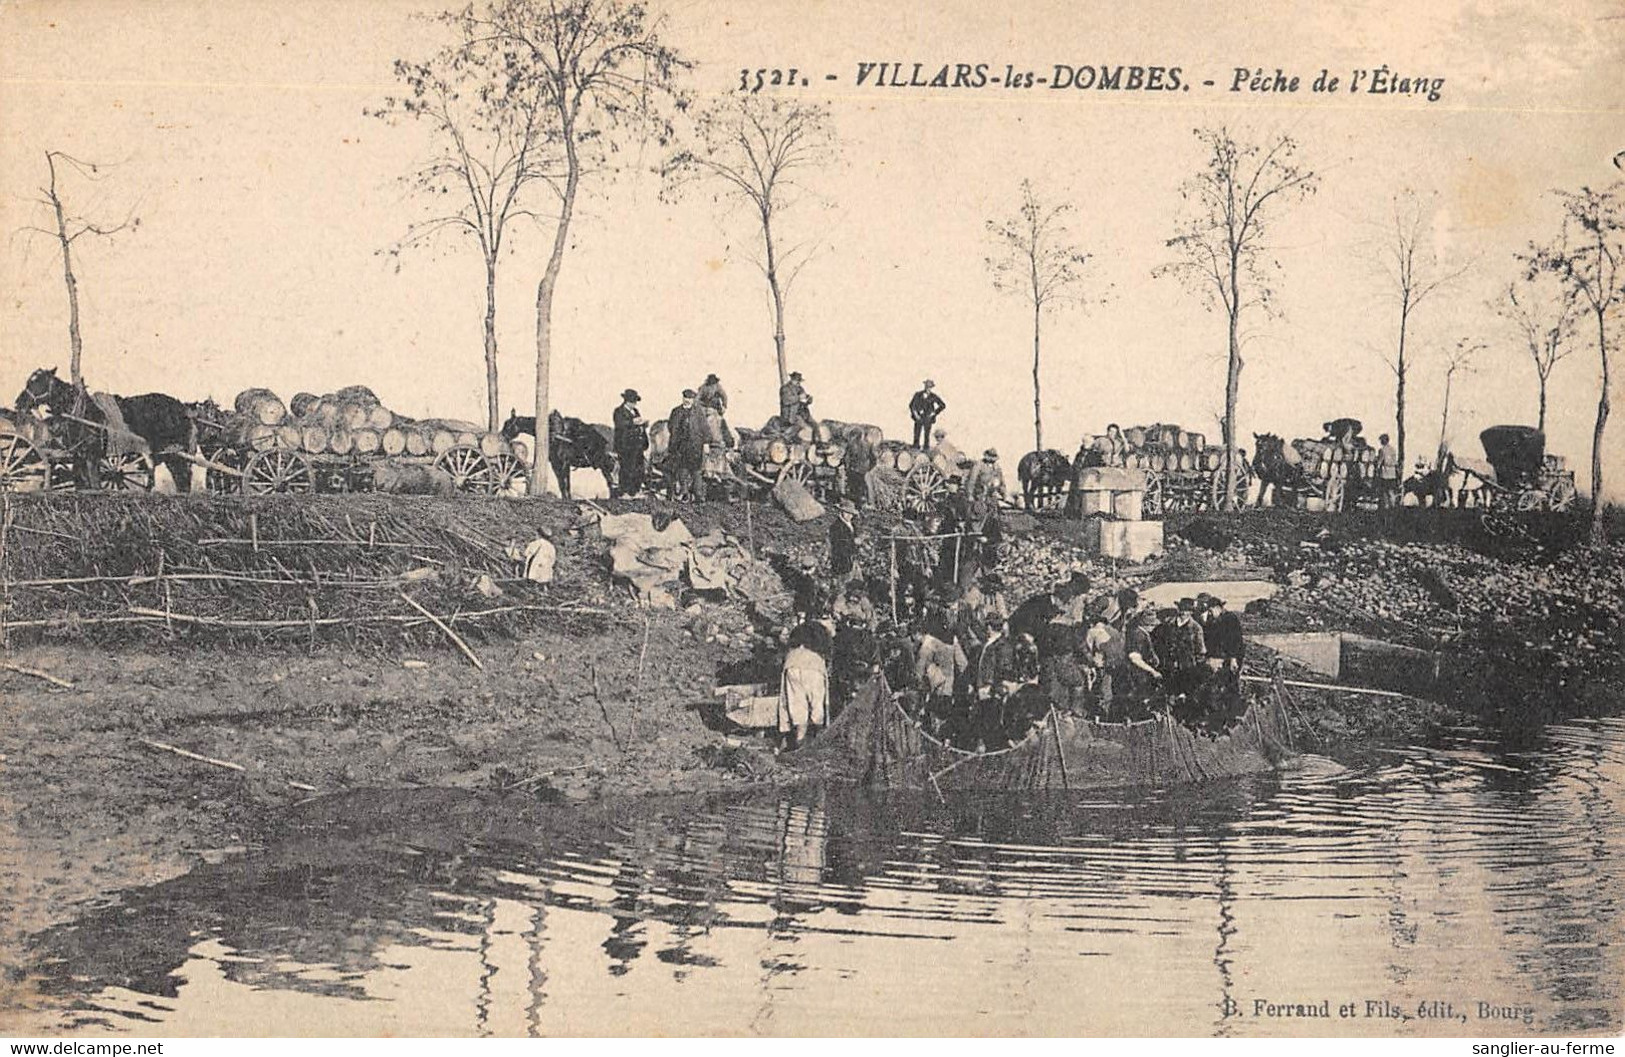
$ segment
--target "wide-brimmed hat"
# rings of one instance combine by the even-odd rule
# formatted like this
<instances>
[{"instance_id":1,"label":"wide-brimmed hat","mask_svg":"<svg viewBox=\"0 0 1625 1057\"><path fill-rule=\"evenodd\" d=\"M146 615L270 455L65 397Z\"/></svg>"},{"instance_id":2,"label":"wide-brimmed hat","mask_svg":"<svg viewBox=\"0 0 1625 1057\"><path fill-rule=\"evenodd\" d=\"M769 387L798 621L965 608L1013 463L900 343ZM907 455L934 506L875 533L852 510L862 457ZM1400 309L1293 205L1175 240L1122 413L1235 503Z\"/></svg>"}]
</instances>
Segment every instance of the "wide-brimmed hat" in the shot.
<instances>
[{"instance_id":1,"label":"wide-brimmed hat","mask_svg":"<svg viewBox=\"0 0 1625 1057\"><path fill-rule=\"evenodd\" d=\"M923 381L923 388L933 388L935 384L933 380L928 378Z\"/></svg>"},{"instance_id":2,"label":"wide-brimmed hat","mask_svg":"<svg viewBox=\"0 0 1625 1057\"><path fill-rule=\"evenodd\" d=\"M790 380L803 380L803 374L799 371L792 371L788 376Z\"/></svg>"},{"instance_id":3,"label":"wide-brimmed hat","mask_svg":"<svg viewBox=\"0 0 1625 1057\"><path fill-rule=\"evenodd\" d=\"M692 389L684 389L681 394L684 399L697 398L697 392Z\"/></svg>"},{"instance_id":4,"label":"wide-brimmed hat","mask_svg":"<svg viewBox=\"0 0 1625 1057\"><path fill-rule=\"evenodd\" d=\"M623 391L622 395L623 401L634 402L638 402L642 399L640 395L636 390L630 388Z\"/></svg>"},{"instance_id":5,"label":"wide-brimmed hat","mask_svg":"<svg viewBox=\"0 0 1625 1057\"><path fill-rule=\"evenodd\" d=\"M705 384L710 384L719 382L719 377L714 373L709 373L706 377Z\"/></svg>"},{"instance_id":6,"label":"wide-brimmed hat","mask_svg":"<svg viewBox=\"0 0 1625 1057\"><path fill-rule=\"evenodd\" d=\"M1209 607L1219 600L1212 595L1206 592L1201 592L1196 598L1195 602L1198 609L1205 609Z\"/></svg>"},{"instance_id":7,"label":"wide-brimmed hat","mask_svg":"<svg viewBox=\"0 0 1625 1057\"><path fill-rule=\"evenodd\" d=\"M1189 597L1185 597L1178 600L1177 605L1177 609L1181 612L1195 612L1197 604L1195 599Z\"/></svg>"},{"instance_id":8,"label":"wide-brimmed hat","mask_svg":"<svg viewBox=\"0 0 1625 1057\"><path fill-rule=\"evenodd\" d=\"M843 497L836 504L836 509L841 512L855 514L859 513L859 509L855 503L849 498Z\"/></svg>"}]
</instances>

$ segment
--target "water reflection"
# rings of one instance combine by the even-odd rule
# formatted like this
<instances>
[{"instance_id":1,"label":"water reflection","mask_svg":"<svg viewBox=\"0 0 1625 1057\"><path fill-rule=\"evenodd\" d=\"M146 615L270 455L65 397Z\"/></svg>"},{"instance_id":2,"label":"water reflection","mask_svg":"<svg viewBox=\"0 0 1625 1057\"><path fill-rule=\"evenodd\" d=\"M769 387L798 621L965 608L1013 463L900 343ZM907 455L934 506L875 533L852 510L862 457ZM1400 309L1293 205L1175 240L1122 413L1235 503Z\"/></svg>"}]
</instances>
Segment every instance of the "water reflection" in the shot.
<instances>
[{"instance_id":1,"label":"water reflection","mask_svg":"<svg viewBox=\"0 0 1625 1057\"><path fill-rule=\"evenodd\" d=\"M36 955L43 986L66 1003L56 1026L146 1033L447 1034L898 1032L1212 1034L1486 1034L1620 1031L1625 722L1605 720L1554 726L1540 742L1508 749L1465 733L1440 748L1387 750L1351 767L1312 757L1296 772L1210 786L1037 801L1008 796L931 800L832 789L730 802L645 803L590 817L445 793L369 794L314 805L289 842L143 890L43 936ZM1303 1016L1260 1016L1258 1002L1305 1007Z\"/></svg>"}]
</instances>

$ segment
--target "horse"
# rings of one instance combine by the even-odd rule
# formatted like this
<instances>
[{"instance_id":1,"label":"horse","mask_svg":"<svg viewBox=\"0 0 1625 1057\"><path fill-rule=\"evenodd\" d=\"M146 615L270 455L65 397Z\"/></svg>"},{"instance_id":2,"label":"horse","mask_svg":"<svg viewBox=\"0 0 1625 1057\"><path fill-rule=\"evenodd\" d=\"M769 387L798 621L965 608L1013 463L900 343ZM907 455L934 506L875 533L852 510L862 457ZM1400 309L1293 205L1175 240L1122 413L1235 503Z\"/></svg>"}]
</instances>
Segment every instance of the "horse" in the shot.
<instances>
[{"instance_id":1,"label":"horse","mask_svg":"<svg viewBox=\"0 0 1625 1057\"><path fill-rule=\"evenodd\" d=\"M34 370L15 404L19 412L26 413L42 406L50 410L59 438L73 456L72 463L76 483L82 487L99 488L101 465L110 448L108 416L96 399L91 398L86 388L75 386L59 378L54 368ZM124 429L144 442L153 458L167 467L179 492L190 492L192 462L174 452L197 453L196 427L186 405L167 394L151 393L130 397L111 396L124 422Z\"/></svg>"},{"instance_id":2,"label":"horse","mask_svg":"<svg viewBox=\"0 0 1625 1057\"><path fill-rule=\"evenodd\" d=\"M1062 495L1072 480L1072 462L1062 452L1052 449L1030 451L1018 461L1017 473L1021 484L1024 509L1030 513L1045 500Z\"/></svg>"},{"instance_id":3,"label":"horse","mask_svg":"<svg viewBox=\"0 0 1625 1057\"><path fill-rule=\"evenodd\" d=\"M1315 488L1303 467L1301 455L1281 437L1272 433L1259 434L1254 432L1255 448L1253 467L1260 481L1258 505L1263 506L1268 496L1274 506L1295 505L1299 497L1314 492Z\"/></svg>"},{"instance_id":4,"label":"horse","mask_svg":"<svg viewBox=\"0 0 1625 1057\"><path fill-rule=\"evenodd\" d=\"M558 482L561 496L567 499L571 497L570 474L573 468L596 468L602 473L611 496L616 492L616 464L610 445L611 432L607 427L588 423L581 419L563 416L555 409L548 415L549 463ZM519 416L512 410L500 433L509 442L524 432L536 437L536 419L532 416Z\"/></svg>"}]
</instances>

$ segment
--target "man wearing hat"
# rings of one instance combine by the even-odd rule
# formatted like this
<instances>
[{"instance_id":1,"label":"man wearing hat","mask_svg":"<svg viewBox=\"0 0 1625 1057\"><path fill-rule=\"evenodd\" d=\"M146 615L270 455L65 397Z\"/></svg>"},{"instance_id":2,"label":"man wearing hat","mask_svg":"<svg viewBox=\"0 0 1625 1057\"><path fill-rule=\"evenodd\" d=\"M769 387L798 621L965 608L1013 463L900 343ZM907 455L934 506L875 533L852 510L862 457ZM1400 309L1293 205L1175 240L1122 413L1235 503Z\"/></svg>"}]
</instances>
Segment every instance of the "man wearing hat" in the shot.
<instances>
[{"instance_id":1,"label":"man wearing hat","mask_svg":"<svg viewBox=\"0 0 1625 1057\"><path fill-rule=\"evenodd\" d=\"M934 391L934 381L926 378L921 389L913 395L909 405L909 412L914 425L912 447L925 449L930 439L936 419L946 407L945 402Z\"/></svg>"},{"instance_id":2,"label":"man wearing hat","mask_svg":"<svg viewBox=\"0 0 1625 1057\"><path fill-rule=\"evenodd\" d=\"M1084 655L1092 671L1096 704L1100 717L1109 720L1113 718L1114 694L1117 684L1126 677L1125 669L1128 664L1125 639L1122 633L1111 624L1109 617L1113 607L1111 598L1107 596L1096 600L1088 617L1089 626L1084 638Z\"/></svg>"},{"instance_id":3,"label":"man wearing hat","mask_svg":"<svg viewBox=\"0 0 1625 1057\"><path fill-rule=\"evenodd\" d=\"M728 408L728 395L721 385L718 374L709 373L697 392L697 403L709 419L714 417L715 427L714 442L720 443L726 448L732 448L734 444L733 437L725 418Z\"/></svg>"},{"instance_id":4,"label":"man wearing hat","mask_svg":"<svg viewBox=\"0 0 1625 1057\"><path fill-rule=\"evenodd\" d=\"M703 502L705 498L705 484L703 472L704 458L709 445L709 440L701 412L697 404L697 392L692 389L685 389L682 394L682 403L673 409L668 420L670 436L665 465L671 478L672 498Z\"/></svg>"},{"instance_id":5,"label":"man wearing hat","mask_svg":"<svg viewBox=\"0 0 1625 1057\"><path fill-rule=\"evenodd\" d=\"M809 406L813 399L803 386L803 374L798 371L792 371L780 391L780 420L790 426L812 423Z\"/></svg>"},{"instance_id":6,"label":"man wearing hat","mask_svg":"<svg viewBox=\"0 0 1625 1057\"><path fill-rule=\"evenodd\" d=\"M1245 648L1243 625L1238 614L1227 611L1224 599L1206 595L1204 634L1207 655L1211 666L1239 675L1244 658Z\"/></svg>"},{"instance_id":7,"label":"man wearing hat","mask_svg":"<svg viewBox=\"0 0 1625 1057\"><path fill-rule=\"evenodd\" d=\"M1167 674L1169 692L1173 695L1194 693L1204 678L1207 649L1202 627L1197 621L1197 603L1194 598L1180 598L1166 636L1166 647L1162 652Z\"/></svg>"},{"instance_id":8,"label":"man wearing hat","mask_svg":"<svg viewBox=\"0 0 1625 1057\"><path fill-rule=\"evenodd\" d=\"M1161 660L1154 645L1153 634L1159 623L1156 611L1147 609L1134 614L1125 636L1125 649L1131 691L1136 703L1143 703L1157 692L1163 677L1159 667Z\"/></svg>"},{"instance_id":9,"label":"man wearing hat","mask_svg":"<svg viewBox=\"0 0 1625 1057\"><path fill-rule=\"evenodd\" d=\"M855 576L858 552L854 520L859 510L850 499L843 497L835 505L835 516L831 521L829 529L830 569L832 578L839 583Z\"/></svg>"},{"instance_id":10,"label":"man wearing hat","mask_svg":"<svg viewBox=\"0 0 1625 1057\"><path fill-rule=\"evenodd\" d=\"M996 449L989 448L984 451L982 460L976 464L965 478L964 491L974 515L980 517L995 508L1008 493Z\"/></svg>"},{"instance_id":11,"label":"man wearing hat","mask_svg":"<svg viewBox=\"0 0 1625 1057\"><path fill-rule=\"evenodd\" d=\"M621 404L612 411L613 431L613 442L619 470L618 493L622 496L633 496L642 491L645 473L645 454L648 448L648 434L647 425L638 406L641 398L637 391L629 388L623 391Z\"/></svg>"}]
</instances>

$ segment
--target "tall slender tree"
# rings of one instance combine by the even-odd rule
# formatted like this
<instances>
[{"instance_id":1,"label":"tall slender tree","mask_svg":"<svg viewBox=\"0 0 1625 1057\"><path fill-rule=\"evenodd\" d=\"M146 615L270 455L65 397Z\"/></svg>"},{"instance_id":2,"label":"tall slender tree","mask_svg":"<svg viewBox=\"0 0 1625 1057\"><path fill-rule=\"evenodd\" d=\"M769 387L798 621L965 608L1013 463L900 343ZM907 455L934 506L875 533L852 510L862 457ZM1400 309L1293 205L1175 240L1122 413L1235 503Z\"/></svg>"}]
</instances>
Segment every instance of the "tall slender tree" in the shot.
<instances>
[{"instance_id":1,"label":"tall slender tree","mask_svg":"<svg viewBox=\"0 0 1625 1057\"><path fill-rule=\"evenodd\" d=\"M995 290L1023 297L1032 308L1032 375L1034 398L1035 450L1042 450L1041 345L1042 322L1046 309L1084 302L1086 268L1091 256L1074 243L1067 219L1074 207L1066 203L1047 204L1037 196L1030 180L1022 180L1021 191L1022 200L1015 214L1002 220L987 220L986 228L994 249L986 259Z\"/></svg>"},{"instance_id":2,"label":"tall slender tree","mask_svg":"<svg viewBox=\"0 0 1625 1057\"><path fill-rule=\"evenodd\" d=\"M471 238L480 249L484 267L485 307L483 322L487 428L495 432L500 423L497 317L498 271L512 222L535 217L534 192L556 187L560 164L541 82L511 76L511 60L496 39L473 36L474 25L460 14L439 15L458 37L425 61L396 60L394 74L405 90L369 113L392 122L407 118L430 128L433 145L430 155L404 178L411 189L433 204L430 217L411 223L404 238L388 251L398 259L403 249L428 244L444 233Z\"/></svg>"},{"instance_id":3,"label":"tall slender tree","mask_svg":"<svg viewBox=\"0 0 1625 1057\"><path fill-rule=\"evenodd\" d=\"M757 220L763 252L758 262L767 283L773 317L773 337L780 386L788 379L785 318L790 287L813 253L815 240L784 244L782 218L809 195L804 178L831 165L839 158L839 147L826 106L756 94L726 96L695 114L692 146L675 154L663 169L673 188L698 178L720 188L725 198L748 205Z\"/></svg>"},{"instance_id":4,"label":"tall slender tree","mask_svg":"<svg viewBox=\"0 0 1625 1057\"><path fill-rule=\"evenodd\" d=\"M1575 351L1576 302L1571 292L1560 288L1550 289L1537 276L1509 283L1501 300L1493 306L1498 313L1515 327L1524 344L1524 351L1534 367L1537 378L1537 428L1544 432L1546 427L1549 379L1557 363Z\"/></svg>"},{"instance_id":5,"label":"tall slender tree","mask_svg":"<svg viewBox=\"0 0 1625 1057\"><path fill-rule=\"evenodd\" d=\"M53 225L50 229L29 225L21 230L55 239L60 249L69 310L68 322L71 382L77 389L83 390L82 366L83 350L79 296L79 281L74 265L73 247L84 237L93 236L109 239L120 232L138 227L140 222L133 211L118 225L93 221L73 212L65 202L62 178L68 171L93 182L102 178L104 166L79 159L60 151L48 150L45 154L48 173L48 184L40 190L39 204L51 210Z\"/></svg>"},{"instance_id":6,"label":"tall slender tree","mask_svg":"<svg viewBox=\"0 0 1625 1057\"><path fill-rule=\"evenodd\" d=\"M1446 354L1446 369L1437 464L1442 466L1449 451L1448 438L1448 425L1452 399L1453 384L1458 374L1466 374L1474 372L1476 358L1488 347L1483 343L1462 337Z\"/></svg>"},{"instance_id":7,"label":"tall slender tree","mask_svg":"<svg viewBox=\"0 0 1625 1057\"><path fill-rule=\"evenodd\" d=\"M661 22L641 3L624 0L483 0L456 15L468 40L493 42L504 61L502 85L534 85L552 137L562 153L552 248L536 288L536 374L534 407L538 426L529 489L544 490L550 443L546 424L550 407L550 377L554 354L551 315L584 179L607 171L629 134L653 134L663 144L670 134L664 104L674 99L673 74L688 63L661 39Z\"/></svg>"},{"instance_id":8,"label":"tall slender tree","mask_svg":"<svg viewBox=\"0 0 1625 1057\"><path fill-rule=\"evenodd\" d=\"M1458 279L1466 272L1468 264L1452 270L1441 265L1433 249L1430 234L1433 211L1415 191L1407 190L1394 196L1392 227L1380 262L1387 284L1387 292L1399 308L1395 355L1385 359L1396 378L1395 401L1396 450L1401 468L1405 465L1407 446L1407 388L1414 357L1410 338L1416 312L1436 291Z\"/></svg>"},{"instance_id":9,"label":"tall slender tree","mask_svg":"<svg viewBox=\"0 0 1625 1057\"><path fill-rule=\"evenodd\" d=\"M1591 465L1592 541L1600 546L1607 541L1607 526L1604 518L1602 449L1610 408L1610 358L1618 336L1609 332L1608 320L1625 301L1625 180L1600 190L1584 187L1576 192L1556 192L1563 209L1562 227L1554 241L1544 247L1535 246L1524 256L1530 277L1545 271L1556 275L1582 306L1589 309L1595 320L1600 369L1599 397L1594 427Z\"/></svg>"},{"instance_id":10,"label":"tall slender tree","mask_svg":"<svg viewBox=\"0 0 1625 1057\"><path fill-rule=\"evenodd\" d=\"M1235 509L1240 475L1236 429L1243 361L1243 318L1251 310L1273 315L1274 279L1281 269L1268 244L1269 229L1284 208L1313 194L1318 187L1319 175L1297 161L1298 143L1286 133L1273 134L1260 143L1244 142L1223 125L1193 130L1207 155L1204 166L1183 185L1184 216L1166 245L1177 253L1177 260L1153 272L1177 276L1202 297L1209 308L1220 308L1226 316L1227 344L1223 429L1226 454L1224 509Z\"/></svg>"}]
</instances>

